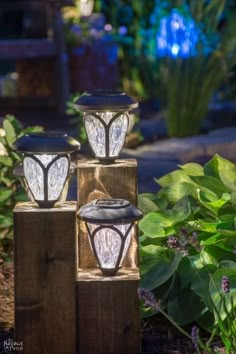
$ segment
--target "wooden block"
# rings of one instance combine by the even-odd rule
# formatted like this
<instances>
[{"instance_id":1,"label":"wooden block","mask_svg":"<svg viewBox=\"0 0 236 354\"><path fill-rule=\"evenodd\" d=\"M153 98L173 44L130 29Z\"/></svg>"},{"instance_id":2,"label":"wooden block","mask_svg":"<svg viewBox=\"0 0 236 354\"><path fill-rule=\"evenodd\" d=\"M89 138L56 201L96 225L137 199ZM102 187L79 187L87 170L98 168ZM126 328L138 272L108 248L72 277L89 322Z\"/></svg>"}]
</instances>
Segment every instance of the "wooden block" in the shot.
<instances>
[{"instance_id":1,"label":"wooden block","mask_svg":"<svg viewBox=\"0 0 236 354\"><path fill-rule=\"evenodd\" d=\"M50 209L40 209L31 203L19 203L14 210L14 256L15 278L15 336L17 341L23 341L23 354L76 354L76 276L77 272L76 251L76 202L67 202L60 206Z\"/></svg>"},{"instance_id":2,"label":"wooden block","mask_svg":"<svg viewBox=\"0 0 236 354\"><path fill-rule=\"evenodd\" d=\"M137 293L139 281L139 275L138 270L126 270L122 269L115 277L105 277L97 270L80 270L78 274L77 283L77 295L78 301L77 306L78 328L78 354L140 354L140 327L139 304Z\"/></svg>"},{"instance_id":3,"label":"wooden block","mask_svg":"<svg viewBox=\"0 0 236 354\"><path fill-rule=\"evenodd\" d=\"M102 164L96 160L86 161L88 160L78 161L77 180L78 189L77 193L79 206L82 206L91 201L98 198L118 198L125 199L131 202L132 204L137 205L137 164L136 160L117 160L114 164L106 165ZM92 253L88 239L87 231L83 222L80 223L79 240L79 267L82 269L96 267L96 262ZM130 247L124 260L123 265L127 268L131 267L136 268L138 264L138 255L137 238L135 234L133 236Z\"/></svg>"}]
</instances>

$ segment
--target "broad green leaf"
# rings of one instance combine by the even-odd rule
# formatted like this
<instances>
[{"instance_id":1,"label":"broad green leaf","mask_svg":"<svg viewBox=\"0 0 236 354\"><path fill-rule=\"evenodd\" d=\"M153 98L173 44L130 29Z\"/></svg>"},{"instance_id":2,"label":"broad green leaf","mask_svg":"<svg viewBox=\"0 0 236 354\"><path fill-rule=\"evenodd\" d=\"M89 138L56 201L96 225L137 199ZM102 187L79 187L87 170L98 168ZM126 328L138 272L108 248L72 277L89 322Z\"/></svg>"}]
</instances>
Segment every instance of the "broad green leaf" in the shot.
<instances>
[{"instance_id":1,"label":"broad green leaf","mask_svg":"<svg viewBox=\"0 0 236 354\"><path fill-rule=\"evenodd\" d=\"M147 245L149 246L142 247L140 251L141 261L140 269L141 275L141 287L143 287L152 290L166 282L176 271L181 260L182 256L179 252L175 252L166 248L160 247L161 246Z\"/></svg>"},{"instance_id":2,"label":"broad green leaf","mask_svg":"<svg viewBox=\"0 0 236 354\"><path fill-rule=\"evenodd\" d=\"M202 219L197 219L199 220L196 220L195 224L195 228L198 230L204 231L210 233L217 233L217 227L219 223L220 222L214 222L212 223L203 221Z\"/></svg>"},{"instance_id":3,"label":"broad green leaf","mask_svg":"<svg viewBox=\"0 0 236 354\"><path fill-rule=\"evenodd\" d=\"M195 268L191 262L189 257L183 257L180 263L178 268L178 272L181 283L181 289L185 288L187 285L191 283L196 275L197 272Z\"/></svg>"},{"instance_id":4,"label":"broad green leaf","mask_svg":"<svg viewBox=\"0 0 236 354\"><path fill-rule=\"evenodd\" d=\"M211 300L209 291L209 287L210 279L217 269L216 265L215 265L210 264L205 266L199 270L196 270L196 275L192 280L191 284L191 288L204 302L209 309L211 309Z\"/></svg>"},{"instance_id":5,"label":"broad green leaf","mask_svg":"<svg viewBox=\"0 0 236 354\"><path fill-rule=\"evenodd\" d=\"M230 188L229 188L223 184L220 180L214 177L210 176L191 176L190 178L198 185L200 189L201 189L205 188L221 197L222 193L231 192Z\"/></svg>"},{"instance_id":6,"label":"broad green leaf","mask_svg":"<svg viewBox=\"0 0 236 354\"><path fill-rule=\"evenodd\" d=\"M12 190L11 190L4 188L0 188L0 202L3 202L7 200L12 194L13 193Z\"/></svg>"},{"instance_id":7,"label":"broad green leaf","mask_svg":"<svg viewBox=\"0 0 236 354\"><path fill-rule=\"evenodd\" d=\"M213 313L209 311L206 312L196 319L196 320L200 327L209 332L210 333L212 333L214 327L215 321L215 319Z\"/></svg>"},{"instance_id":8,"label":"broad green leaf","mask_svg":"<svg viewBox=\"0 0 236 354\"><path fill-rule=\"evenodd\" d=\"M218 164L218 155L215 155L212 159L205 164L203 168L204 172L205 175L217 178L219 177Z\"/></svg>"},{"instance_id":9,"label":"broad green leaf","mask_svg":"<svg viewBox=\"0 0 236 354\"><path fill-rule=\"evenodd\" d=\"M164 227L160 225L160 220L163 220L163 223L165 219L160 216L157 212L152 212L145 216L139 223L139 227L142 232L146 235L153 238L158 237L163 237L165 236L165 232L163 228ZM167 224L166 224L165 226L171 226Z\"/></svg>"},{"instance_id":10,"label":"broad green leaf","mask_svg":"<svg viewBox=\"0 0 236 354\"><path fill-rule=\"evenodd\" d=\"M13 166L13 161L10 157L6 156L0 156L0 164L3 164L4 166L11 167Z\"/></svg>"},{"instance_id":11,"label":"broad green leaf","mask_svg":"<svg viewBox=\"0 0 236 354\"><path fill-rule=\"evenodd\" d=\"M236 269L236 262L230 261L225 260L225 261L220 262L219 264L219 268L225 268L232 269Z\"/></svg>"},{"instance_id":12,"label":"broad green leaf","mask_svg":"<svg viewBox=\"0 0 236 354\"><path fill-rule=\"evenodd\" d=\"M201 241L201 245L205 246L208 245L213 245L219 243L221 241L226 239L226 236L219 233L217 234L216 234L210 237L206 240L205 241Z\"/></svg>"},{"instance_id":13,"label":"broad green leaf","mask_svg":"<svg viewBox=\"0 0 236 354\"><path fill-rule=\"evenodd\" d=\"M216 154L204 167L204 173L209 176L216 177L216 178L221 180L224 185L231 190L234 191L236 190L236 165L229 161Z\"/></svg>"},{"instance_id":14,"label":"broad green leaf","mask_svg":"<svg viewBox=\"0 0 236 354\"><path fill-rule=\"evenodd\" d=\"M223 193L221 198L217 199L214 193L205 192L199 191L198 196L198 198L201 204L208 209L213 213L216 215L218 215L219 209L223 206L229 201L230 201L231 197L228 193Z\"/></svg>"},{"instance_id":15,"label":"broad green leaf","mask_svg":"<svg viewBox=\"0 0 236 354\"><path fill-rule=\"evenodd\" d=\"M158 179L156 179L156 182L162 187L166 187L174 183L179 182L186 182L191 183L191 180L184 171L178 170L176 170Z\"/></svg>"},{"instance_id":16,"label":"broad green leaf","mask_svg":"<svg viewBox=\"0 0 236 354\"><path fill-rule=\"evenodd\" d=\"M205 251L210 255L216 260L219 262L224 261L222 260L235 261L235 253L234 255L232 248L230 251L223 248L222 245L209 245L204 247Z\"/></svg>"},{"instance_id":17,"label":"broad green leaf","mask_svg":"<svg viewBox=\"0 0 236 354\"><path fill-rule=\"evenodd\" d=\"M192 291L187 288L183 288L181 292L180 289L175 297L169 298L168 305L168 315L178 323L178 324L183 326L191 323L203 314L207 309L205 305L201 300L202 299Z\"/></svg>"},{"instance_id":18,"label":"broad green leaf","mask_svg":"<svg viewBox=\"0 0 236 354\"><path fill-rule=\"evenodd\" d=\"M141 210L146 214L150 212L156 211L160 209L159 208L156 203L149 198L141 194L141 195L138 196L138 205Z\"/></svg>"},{"instance_id":19,"label":"broad green leaf","mask_svg":"<svg viewBox=\"0 0 236 354\"><path fill-rule=\"evenodd\" d=\"M183 221L187 219L190 215L191 211L189 203L182 203L180 202L177 207L170 210L152 212L147 215L140 221L139 226L142 232L150 237L162 237L166 234L163 229L166 227L171 227L178 223Z\"/></svg>"},{"instance_id":20,"label":"broad green leaf","mask_svg":"<svg viewBox=\"0 0 236 354\"><path fill-rule=\"evenodd\" d=\"M169 186L163 188L158 194L161 197L166 198L169 202L174 203L175 203L185 196L192 196L196 198L197 196L197 191L193 184L185 182L176 182Z\"/></svg>"},{"instance_id":21,"label":"broad green leaf","mask_svg":"<svg viewBox=\"0 0 236 354\"><path fill-rule=\"evenodd\" d=\"M219 313L221 320L223 320L229 315L226 313L228 312L232 311L231 298L233 299L234 307L236 307L236 269L231 269L221 268L216 271L211 278L209 285L209 290L212 301L215 307L217 312ZM230 285L230 293L228 294L224 294L221 288L221 284L223 276L225 276L229 277ZM224 307L222 301L225 303L227 310L226 312Z\"/></svg>"},{"instance_id":22,"label":"broad green leaf","mask_svg":"<svg viewBox=\"0 0 236 354\"><path fill-rule=\"evenodd\" d=\"M236 191L236 165L228 160L225 159L218 155L217 156L218 170L218 174L220 179L223 183L225 185L231 189L232 191Z\"/></svg>"},{"instance_id":23,"label":"broad green leaf","mask_svg":"<svg viewBox=\"0 0 236 354\"><path fill-rule=\"evenodd\" d=\"M7 143L8 143L10 147L12 144L16 139L17 138L15 130L13 126L9 120L8 119L4 119L3 123L3 127L5 131L6 135L5 138L6 136Z\"/></svg>"},{"instance_id":24,"label":"broad green leaf","mask_svg":"<svg viewBox=\"0 0 236 354\"><path fill-rule=\"evenodd\" d=\"M203 167L200 165L196 163L190 163L183 165L179 165L179 167L183 170L184 170L185 173L190 176L202 176L203 174Z\"/></svg>"}]
</instances>

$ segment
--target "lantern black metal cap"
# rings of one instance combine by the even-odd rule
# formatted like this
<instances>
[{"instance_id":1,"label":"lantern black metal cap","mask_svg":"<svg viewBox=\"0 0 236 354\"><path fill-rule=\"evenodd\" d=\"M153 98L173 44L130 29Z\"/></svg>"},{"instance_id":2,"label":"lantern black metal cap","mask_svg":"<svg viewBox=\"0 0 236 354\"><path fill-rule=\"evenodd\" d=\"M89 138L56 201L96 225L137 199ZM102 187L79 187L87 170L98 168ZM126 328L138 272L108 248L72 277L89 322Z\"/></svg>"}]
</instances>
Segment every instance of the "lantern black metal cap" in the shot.
<instances>
[{"instance_id":1,"label":"lantern black metal cap","mask_svg":"<svg viewBox=\"0 0 236 354\"><path fill-rule=\"evenodd\" d=\"M123 199L96 199L80 208L79 213L80 219L84 221L89 223L100 224L125 224L133 222L142 218L143 214L141 210L137 208L128 201Z\"/></svg>"},{"instance_id":2,"label":"lantern black metal cap","mask_svg":"<svg viewBox=\"0 0 236 354\"><path fill-rule=\"evenodd\" d=\"M47 153L57 153L55 154L70 153L80 149L80 143L76 140L65 133L59 132L50 131L46 132L37 132L28 134L23 136L16 140L13 144L13 148L18 151L25 153L36 153L40 154Z\"/></svg>"},{"instance_id":3,"label":"lantern black metal cap","mask_svg":"<svg viewBox=\"0 0 236 354\"><path fill-rule=\"evenodd\" d=\"M130 111L138 106L138 102L134 99L123 92L119 91L94 91L88 92L83 94L75 103L79 110L83 112L92 111L106 111L106 110L118 112L119 111Z\"/></svg>"}]
</instances>

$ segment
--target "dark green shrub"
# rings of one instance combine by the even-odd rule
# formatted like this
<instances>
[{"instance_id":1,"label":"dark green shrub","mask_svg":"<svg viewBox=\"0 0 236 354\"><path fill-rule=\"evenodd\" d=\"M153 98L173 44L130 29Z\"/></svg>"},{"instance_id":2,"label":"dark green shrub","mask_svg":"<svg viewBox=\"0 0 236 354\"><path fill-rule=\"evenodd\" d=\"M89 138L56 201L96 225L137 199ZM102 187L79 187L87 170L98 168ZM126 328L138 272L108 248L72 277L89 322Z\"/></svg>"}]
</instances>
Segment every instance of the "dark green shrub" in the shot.
<instances>
[{"instance_id":1,"label":"dark green shrub","mask_svg":"<svg viewBox=\"0 0 236 354\"><path fill-rule=\"evenodd\" d=\"M216 326L216 332L221 335L220 322L224 323L236 306L236 169L236 165L217 155L202 167L194 162L182 166L177 170L161 178L157 182L162 188L157 194L143 194L139 196L139 206L146 214L139 224L140 233L141 287L152 290L161 301L162 307L175 322L182 326L195 322L201 327L210 331ZM232 301L226 301L227 306L222 306L220 286L223 276L228 276L230 280ZM154 313L150 309L143 309L143 316L147 317ZM217 311L220 316L215 316Z\"/></svg>"},{"instance_id":2,"label":"dark green shrub","mask_svg":"<svg viewBox=\"0 0 236 354\"><path fill-rule=\"evenodd\" d=\"M10 257L12 250L13 228L13 209L17 201L24 201L28 199L22 186L22 181L17 177L13 175L13 170L15 166L21 162L21 157L19 154L12 150L12 143L19 137L30 132L42 130L40 127L30 127L23 130L18 121L12 115L7 115L3 121L3 129L0 130L0 138L1 150L4 151L4 155L0 155L0 257L6 258Z\"/></svg>"}]
</instances>

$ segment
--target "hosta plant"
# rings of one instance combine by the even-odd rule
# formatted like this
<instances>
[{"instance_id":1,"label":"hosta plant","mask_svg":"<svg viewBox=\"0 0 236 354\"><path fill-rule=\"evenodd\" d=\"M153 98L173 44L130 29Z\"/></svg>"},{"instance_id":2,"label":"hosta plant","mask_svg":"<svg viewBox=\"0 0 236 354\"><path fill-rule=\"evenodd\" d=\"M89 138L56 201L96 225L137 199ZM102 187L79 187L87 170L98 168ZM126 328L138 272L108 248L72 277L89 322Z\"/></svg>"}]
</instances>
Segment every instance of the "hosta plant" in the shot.
<instances>
[{"instance_id":1,"label":"hosta plant","mask_svg":"<svg viewBox=\"0 0 236 354\"><path fill-rule=\"evenodd\" d=\"M179 325L184 326L194 322L200 327L210 331L214 330L223 339L225 325L231 332L235 331L234 322L228 323L236 306L236 168L235 164L217 155L203 166L193 163L183 165L177 170L164 176L157 181L161 188L156 194L143 194L139 196L139 205L146 215L139 224L140 232L141 287L151 290L161 302L162 309ZM226 299L222 304L222 297L220 285L224 276L229 277L231 286L230 299ZM155 313L152 308L143 308L143 316L147 317Z\"/></svg>"},{"instance_id":2,"label":"hosta plant","mask_svg":"<svg viewBox=\"0 0 236 354\"><path fill-rule=\"evenodd\" d=\"M13 227L13 209L17 201L25 201L27 198L19 178L13 175L13 170L15 166L21 162L21 156L11 149L12 143L19 137L30 132L42 130L40 127L30 127L23 130L19 122L12 115L7 115L3 121L2 127L0 130L0 258L7 259L11 254L12 249Z\"/></svg>"}]
</instances>

